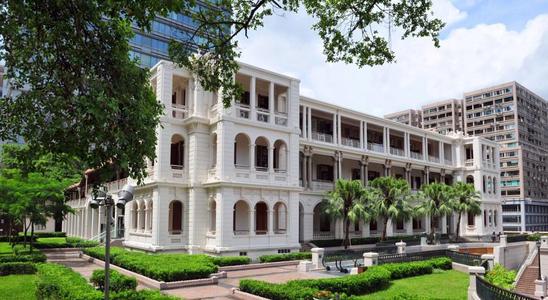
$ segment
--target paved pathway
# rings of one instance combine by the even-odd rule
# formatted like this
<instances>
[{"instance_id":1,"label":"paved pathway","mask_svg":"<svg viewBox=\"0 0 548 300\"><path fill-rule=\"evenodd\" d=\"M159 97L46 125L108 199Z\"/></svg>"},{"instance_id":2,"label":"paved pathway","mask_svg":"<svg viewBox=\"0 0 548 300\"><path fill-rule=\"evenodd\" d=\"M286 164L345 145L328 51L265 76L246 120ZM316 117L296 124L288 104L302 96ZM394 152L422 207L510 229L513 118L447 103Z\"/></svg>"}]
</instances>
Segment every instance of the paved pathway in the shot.
<instances>
[{"instance_id":1,"label":"paved pathway","mask_svg":"<svg viewBox=\"0 0 548 300\"><path fill-rule=\"evenodd\" d=\"M313 272L303 273L297 271L297 266L285 266L281 267L273 267L258 269L233 271L227 272L227 278L220 279L218 285L207 285L203 286L163 290L162 293L185 298L189 300L198 299L238 299L231 294L231 289L239 286L239 280L247 278L261 280L274 283L282 283L290 280L332 277L337 276L321 272ZM71 268L86 278L90 278L94 270L102 268L79 257L73 254L55 253L57 254L48 254L48 261L61 264ZM148 288L138 281L138 289Z\"/></svg>"}]
</instances>

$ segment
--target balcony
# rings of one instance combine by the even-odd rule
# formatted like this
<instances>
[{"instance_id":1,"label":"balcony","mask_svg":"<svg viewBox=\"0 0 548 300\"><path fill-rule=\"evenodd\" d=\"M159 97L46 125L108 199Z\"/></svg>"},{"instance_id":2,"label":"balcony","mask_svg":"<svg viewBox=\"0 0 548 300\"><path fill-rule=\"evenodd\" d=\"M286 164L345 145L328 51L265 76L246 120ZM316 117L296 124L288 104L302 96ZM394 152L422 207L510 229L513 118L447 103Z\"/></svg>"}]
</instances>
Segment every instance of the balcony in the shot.
<instances>
[{"instance_id":1,"label":"balcony","mask_svg":"<svg viewBox=\"0 0 548 300\"><path fill-rule=\"evenodd\" d=\"M449 165L452 166L453 164L453 163L452 159L444 159L444 161L445 165Z\"/></svg>"},{"instance_id":2,"label":"balcony","mask_svg":"<svg viewBox=\"0 0 548 300\"><path fill-rule=\"evenodd\" d=\"M250 110L249 106L241 104L236 107L236 116L240 118L246 119L250 119Z\"/></svg>"},{"instance_id":3,"label":"balcony","mask_svg":"<svg viewBox=\"0 0 548 300\"><path fill-rule=\"evenodd\" d=\"M188 110L187 110L185 105L176 104L172 104L171 109L171 114L172 118L177 119L185 119L188 115Z\"/></svg>"},{"instance_id":4,"label":"balcony","mask_svg":"<svg viewBox=\"0 0 548 300\"><path fill-rule=\"evenodd\" d=\"M384 145L382 144L380 144L368 142L367 145L367 149L376 152L384 152Z\"/></svg>"},{"instance_id":5,"label":"balcony","mask_svg":"<svg viewBox=\"0 0 548 300\"><path fill-rule=\"evenodd\" d=\"M467 159L465 162L465 166L468 167L469 167L474 165L474 163L473 159Z\"/></svg>"},{"instance_id":6,"label":"balcony","mask_svg":"<svg viewBox=\"0 0 548 300\"><path fill-rule=\"evenodd\" d=\"M317 141L329 143L333 143L333 135L331 134L316 132L312 132L312 139Z\"/></svg>"},{"instance_id":7,"label":"balcony","mask_svg":"<svg viewBox=\"0 0 548 300\"><path fill-rule=\"evenodd\" d=\"M398 156L405 156L405 151L403 149L392 147L390 147L390 154Z\"/></svg>"},{"instance_id":8,"label":"balcony","mask_svg":"<svg viewBox=\"0 0 548 300\"><path fill-rule=\"evenodd\" d=\"M428 161L436 163L440 163L440 158L435 156L429 155L428 157Z\"/></svg>"},{"instance_id":9,"label":"balcony","mask_svg":"<svg viewBox=\"0 0 548 300\"><path fill-rule=\"evenodd\" d=\"M313 231L313 239L316 240L328 240L336 238L334 232L328 231L318 231L320 232L315 231L314 233Z\"/></svg>"},{"instance_id":10,"label":"balcony","mask_svg":"<svg viewBox=\"0 0 548 300\"><path fill-rule=\"evenodd\" d=\"M127 183L127 178L123 178L121 179L109 182L105 184L107 191L111 193L120 189Z\"/></svg>"},{"instance_id":11,"label":"balcony","mask_svg":"<svg viewBox=\"0 0 548 300\"><path fill-rule=\"evenodd\" d=\"M317 191L328 191L333 190L334 186L334 183L331 181L327 181L313 180L312 183L312 187L311 185L312 190Z\"/></svg>"},{"instance_id":12,"label":"balcony","mask_svg":"<svg viewBox=\"0 0 548 300\"><path fill-rule=\"evenodd\" d=\"M268 123L269 121L269 114L268 112L258 111L257 112L257 121L264 122L264 123Z\"/></svg>"},{"instance_id":13,"label":"balcony","mask_svg":"<svg viewBox=\"0 0 548 300\"><path fill-rule=\"evenodd\" d=\"M360 142L358 139L354 139L350 138L342 137L341 140L342 145L356 148L360 148Z\"/></svg>"},{"instance_id":14,"label":"balcony","mask_svg":"<svg viewBox=\"0 0 548 300\"><path fill-rule=\"evenodd\" d=\"M288 120L287 116L280 115L276 115L275 118L275 124L278 125L283 126L287 126Z\"/></svg>"},{"instance_id":15,"label":"balcony","mask_svg":"<svg viewBox=\"0 0 548 300\"><path fill-rule=\"evenodd\" d=\"M410 153L410 157L413 159L419 160L423 160L423 154L419 152L415 152L411 151Z\"/></svg>"}]
</instances>

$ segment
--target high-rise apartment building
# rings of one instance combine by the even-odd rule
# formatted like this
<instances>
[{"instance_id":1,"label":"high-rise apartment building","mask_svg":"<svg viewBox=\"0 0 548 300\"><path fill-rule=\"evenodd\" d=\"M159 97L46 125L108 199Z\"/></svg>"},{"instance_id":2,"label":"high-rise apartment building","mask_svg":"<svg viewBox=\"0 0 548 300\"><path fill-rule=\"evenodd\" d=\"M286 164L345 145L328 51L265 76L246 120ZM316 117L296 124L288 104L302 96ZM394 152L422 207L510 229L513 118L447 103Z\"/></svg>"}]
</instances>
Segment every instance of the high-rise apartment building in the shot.
<instances>
[{"instance_id":1,"label":"high-rise apartment building","mask_svg":"<svg viewBox=\"0 0 548 300\"><path fill-rule=\"evenodd\" d=\"M442 134L446 134L450 132L463 131L463 109L462 100L456 99L450 99L442 101L430 103L422 106L421 110L422 116L422 128L434 130Z\"/></svg>"},{"instance_id":2,"label":"high-rise apartment building","mask_svg":"<svg viewBox=\"0 0 548 300\"><path fill-rule=\"evenodd\" d=\"M410 109L409 109L401 111L385 115L384 118L387 119L415 127L422 128L422 113L420 110Z\"/></svg>"},{"instance_id":3,"label":"high-rise apartment building","mask_svg":"<svg viewBox=\"0 0 548 300\"><path fill-rule=\"evenodd\" d=\"M547 171L548 143L548 102L515 81L464 93L463 100L450 100L455 111L452 112L453 117L458 116L460 110L462 117L462 122L459 128L453 119L454 130L463 130L468 136L480 136L498 142L500 146L501 182L500 183L501 195L504 201L503 210L503 225L506 231L548 231L548 217L543 217L548 213L548 209L544 208L548 202L548 175ZM438 102L422 106L423 122L423 129L435 129L442 134L448 128L447 123L443 123L446 118L440 118L449 109L440 110L441 104ZM438 114L433 120L432 115ZM461 108L457 108L460 102Z\"/></svg>"}]
</instances>

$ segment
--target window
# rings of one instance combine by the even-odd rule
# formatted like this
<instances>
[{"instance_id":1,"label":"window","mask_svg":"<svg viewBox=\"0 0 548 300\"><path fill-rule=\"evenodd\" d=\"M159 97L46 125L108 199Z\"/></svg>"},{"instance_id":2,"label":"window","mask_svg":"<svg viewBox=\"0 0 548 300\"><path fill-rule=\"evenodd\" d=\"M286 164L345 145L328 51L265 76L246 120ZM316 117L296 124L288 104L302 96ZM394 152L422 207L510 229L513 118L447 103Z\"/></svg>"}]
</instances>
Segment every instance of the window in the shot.
<instances>
[{"instance_id":1,"label":"window","mask_svg":"<svg viewBox=\"0 0 548 300\"><path fill-rule=\"evenodd\" d=\"M413 218L413 230L418 230L422 229L422 220L419 218Z\"/></svg>"},{"instance_id":2,"label":"window","mask_svg":"<svg viewBox=\"0 0 548 300\"><path fill-rule=\"evenodd\" d=\"M370 231L377 231L378 229L378 225L376 220L371 220L370 223Z\"/></svg>"},{"instance_id":3,"label":"window","mask_svg":"<svg viewBox=\"0 0 548 300\"><path fill-rule=\"evenodd\" d=\"M175 200L170 203L169 208L169 233L172 234L179 234L182 232L183 226L182 227L183 221L183 206L181 202L177 200Z\"/></svg>"},{"instance_id":4,"label":"window","mask_svg":"<svg viewBox=\"0 0 548 300\"><path fill-rule=\"evenodd\" d=\"M269 109L269 98L268 96L260 95L260 93L257 97L257 107L262 109L267 110Z\"/></svg>"},{"instance_id":5,"label":"window","mask_svg":"<svg viewBox=\"0 0 548 300\"><path fill-rule=\"evenodd\" d=\"M475 226L475 218L474 214L470 213L468 213L467 216L468 221L467 219L468 226Z\"/></svg>"},{"instance_id":6,"label":"window","mask_svg":"<svg viewBox=\"0 0 548 300\"><path fill-rule=\"evenodd\" d=\"M402 220L397 220L396 223L396 230L404 230L404 221Z\"/></svg>"},{"instance_id":7,"label":"window","mask_svg":"<svg viewBox=\"0 0 548 300\"><path fill-rule=\"evenodd\" d=\"M354 169L356 168L352 169L352 180L360 180L361 178L361 170L359 169Z\"/></svg>"},{"instance_id":8,"label":"window","mask_svg":"<svg viewBox=\"0 0 548 300\"><path fill-rule=\"evenodd\" d=\"M333 166L320 164L318 165L317 166L317 178L318 180L333 181Z\"/></svg>"}]
</instances>

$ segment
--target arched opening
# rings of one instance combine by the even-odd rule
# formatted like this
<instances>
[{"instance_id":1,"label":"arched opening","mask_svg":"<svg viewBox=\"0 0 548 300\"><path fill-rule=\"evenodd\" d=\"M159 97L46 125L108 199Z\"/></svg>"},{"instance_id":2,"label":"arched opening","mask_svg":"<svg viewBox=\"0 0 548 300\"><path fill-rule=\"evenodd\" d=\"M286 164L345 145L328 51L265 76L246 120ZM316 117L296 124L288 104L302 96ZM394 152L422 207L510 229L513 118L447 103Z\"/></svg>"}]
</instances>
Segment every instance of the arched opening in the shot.
<instances>
[{"instance_id":1,"label":"arched opening","mask_svg":"<svg viewBox=\"0 0 548 300\"><path fill-rule=\"evenodd\" d=\"M269 157L268 153L269 149L269 144L267 139L263 137L258 137L255 141L255 166L257 171L266 171L268 170L269 162Z\"/></svg>"},{"instance_id":2,"label":"arched opening","mask_svg":"<svg viewBox=\"0 0 548 300\"><path fill-rule=\"evenodd\" d=\"M170 158L171 168L174 169L183 169L184 165L184 148L185 146L183 137L177 134L176 134L172 136L171 141L171 154Z\"/></svg>"},{"instance_id":3,"label":"arched opening","mask_svg":"<svg viewBox=\"0 0 548 300\"><path fill-rule=\"evenodd\" d=\"M287 151L287 147L286 143L282 140L277 140L274 144L274 168L275 172L286 172L287 170L287 159L288 155Z\"/></svg>"},{"instance_id":4,"label":"arched opening","mask_svg":"<svg viewBox=\"0 0 548 300\"><path fill-rule=\"evenodd\" d=\"M260 202L255 205L255 233L258 234L266 234L268 231L268 208L267 204L263 202Z\"/></svg>"},{"instance_id":5,"label":"arched opening","mask_svg":"<svg viewBox=\"0 0 548 300\"><path fill-rule=\"evenodd\" d=\"M216 231L216 202L213 200L211 200L209 204L209 232L214 234Z\"/></svg>"},{"instance_id":6,"label":"arched opening","mask_svg":"<svg viewBox=\"0 0 548 300\"><path fill-rule=\"evenodd\" d=\"M250 140L247 135L243 134L244 133L240 133L235 137L234 148L234 164L236 168L249 168L250 160Z\"/></svg>"},{"instance_id":7,"label":"arched opening","mask_svg":"<svg viewBox=\"0 0 548 300\"><path fill-rule=\"evenodd\" d=\"M250 212L249 205L245 201L240 200L235 203L233 211L233 231L235 235L243 235L249 233L249 227L250 223L249 216Z\"/></svg>"},{"instance_id":8,"label":"arched opening","mask_svg":"<svg viewBox=\"0 0 548 300\"><path fill-rule=\"evenodd\" d=\"M177 200L175 200L170 202L169 207L169 233L172 234L181 234L183 227L183 203Z\"/></svg>"},{"instance_id":9,"label":"arched opening","mask_svg":"<svg viewBox=\"0 0 548 300\"><path fill-rule=\"evenodd\" d=\"M274 206L274 227L275 233L285 233L287 229L287 208L285 204L281 202L277 202Z\"/></svg>"},{"instance_id":10,"label":"arched opening","mask_svg":"<svg viewBox=\"0 0 548 300\"><path fill-rule=\"evenodd\" d=\"M215 133L214 132L212 136L211 147L211 167L214 168L216 167L217 157L217 134Z\"/></svg>"},{"instance_id":11,"label":"arched opening","mask_svg":"<svg viewBox=\"0 0 548 300\"><path fill-rule=\"evenodd\" d=\"M466 183L469 184L474 184L474 177L472 175L468 175L466 178Z\"/></svg>"},{"instance_id":12,"label":"arched opening","mask_svg":"<svg viewBox=\"0 0 548 300\"><path fill-rule=\"evenodd\" d=\"M332 229L331 218L325 211L325 204L322 202L315 206L313 213L313 223L314 239L332 238Z\"/></svg>"},{"instance_id":13,"label":"arched opening","mask_svg":"<svg viewBox=\"0 0 548 300\"><path fill-rule=\"evenodd\" d=\"M138 209L139 209L137 201L134 201L134 202L131 208L131 217L132 225L131 227L133 230L137 230L138 226Z\"/></svg>"}]
</instances>

